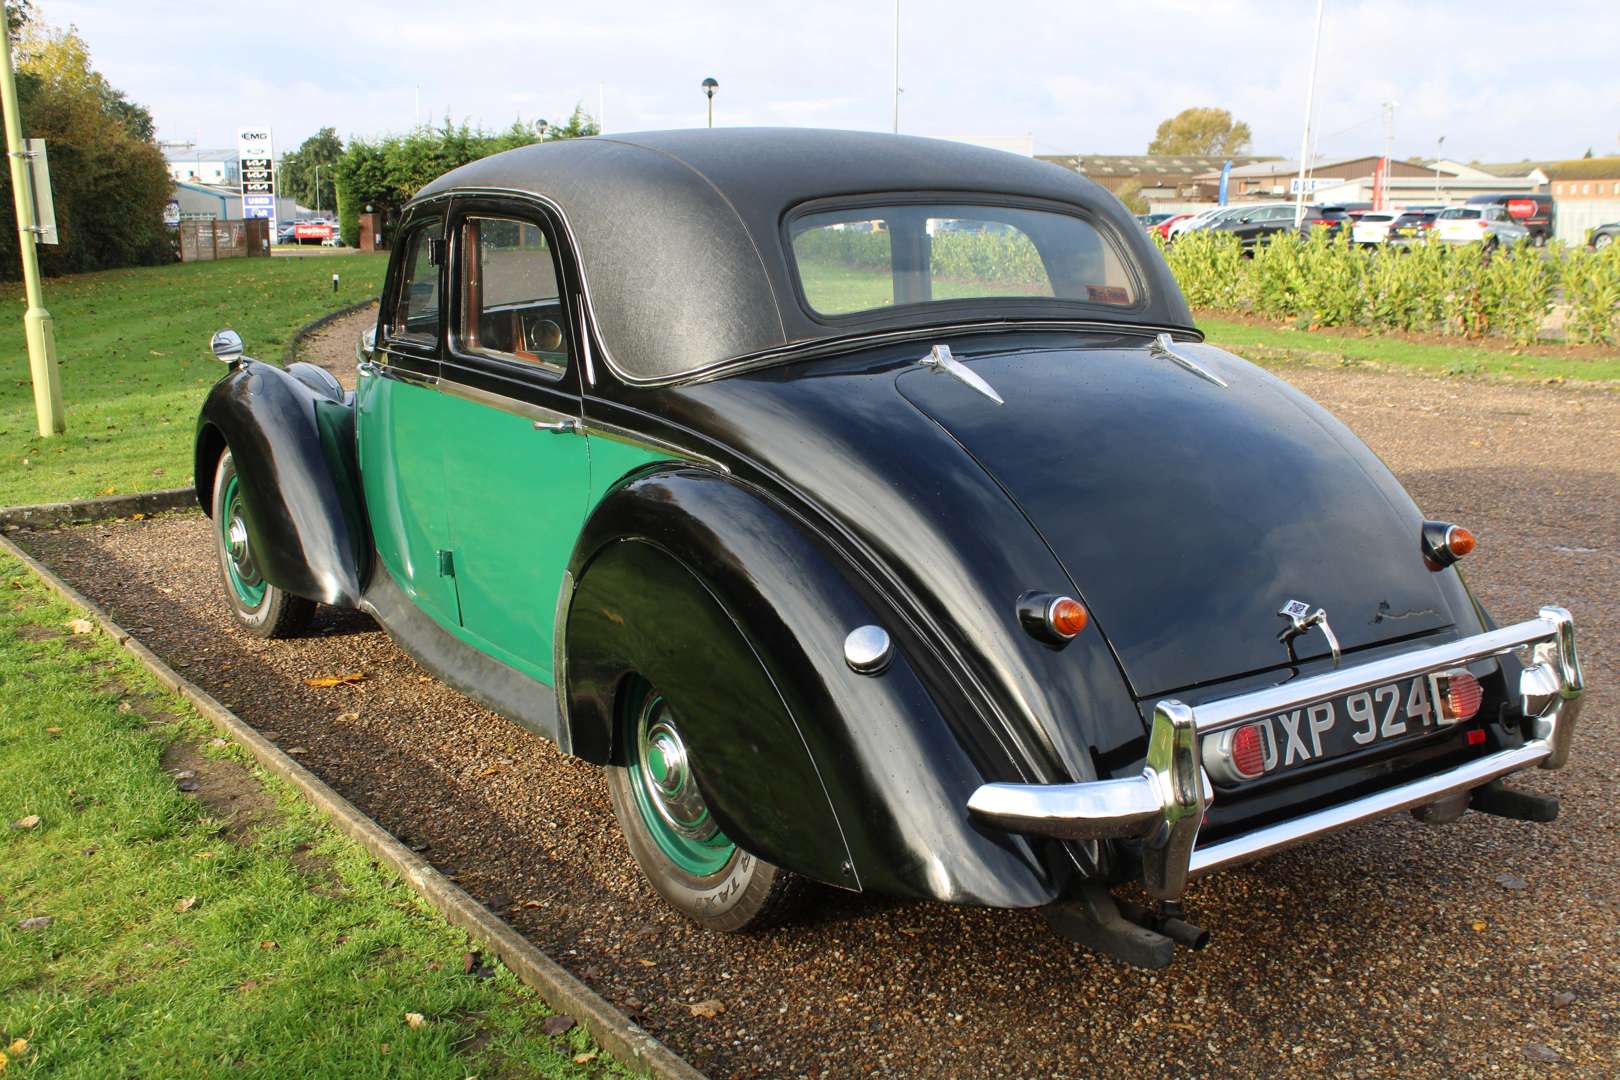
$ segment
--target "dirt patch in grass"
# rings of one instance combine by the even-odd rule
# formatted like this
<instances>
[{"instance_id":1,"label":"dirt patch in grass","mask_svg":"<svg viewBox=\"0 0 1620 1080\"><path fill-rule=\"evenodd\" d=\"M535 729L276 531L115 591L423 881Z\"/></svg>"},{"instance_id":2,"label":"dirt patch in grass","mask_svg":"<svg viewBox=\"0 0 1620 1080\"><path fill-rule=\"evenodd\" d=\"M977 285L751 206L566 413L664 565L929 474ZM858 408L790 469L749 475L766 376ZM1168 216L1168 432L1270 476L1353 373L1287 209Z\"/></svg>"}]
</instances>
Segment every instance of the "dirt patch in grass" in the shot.
<instances>
[{"instance_id":1,"label":"dirt patch in grass","mask_svg":"<svg viewBox=\"0 0 1620 1080\"><path fill-rule=\"evenodd\" d=\"M260 826L272 818L277 810L274 798L247 769L231 761L207 756L195 744L182 740L170 744L161 755L161 765L177 782L186 793L206 807L210 816L224 824L226 837L245 846L251 843Z\"/></svg>"}]
</instances>

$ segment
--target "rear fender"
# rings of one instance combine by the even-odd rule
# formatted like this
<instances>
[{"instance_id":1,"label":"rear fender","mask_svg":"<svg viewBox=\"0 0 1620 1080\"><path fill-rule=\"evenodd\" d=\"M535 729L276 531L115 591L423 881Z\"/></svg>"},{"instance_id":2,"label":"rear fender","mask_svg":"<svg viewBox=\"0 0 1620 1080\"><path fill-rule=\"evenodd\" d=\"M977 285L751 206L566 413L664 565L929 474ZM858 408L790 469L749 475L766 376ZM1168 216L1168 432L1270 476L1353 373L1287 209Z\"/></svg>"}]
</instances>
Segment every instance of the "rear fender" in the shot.
<instances>
[{"instance_id":1,"label":"rear fender","mask_svg":"<svg viewBox=\"0 0 1620 1080\"><path fill-rule=\"evenodd\" d=\"M340 607L358 607L368 563L364 510L355 451L353 403L333 397L324 380L247 359L214 386L201 409L195 447L195 482L198 500L205 513L212 513L214 473L224 450L231 450L243 492L243 514L256 560L266 580L292 594Z\"/></svg>"},{"instance_id":2,"label":"rear fender","mask_svg":"<svg viewBox=\"0 0 1620 1080\"><path fill-rule=\"evenodd\" d=\"M975 826L964 807L985 774L941 714L901 648L877 677L853 673L843 657L844 638L859 625L893 623L838 569L838 560L793 518L753 489L706 469L680 466L636 475L604 498L579 538L558 616L566 657L557 670L564 748L599 764L623 761L612 735L617 695L632 672L651 680L676 711L704 797L719 825L748 852L806 876L841 886L958 903L1013 907L1040 905L1054 899L1071 864L1042 858L1024 837Z\"/></svg>"}]
</instances>

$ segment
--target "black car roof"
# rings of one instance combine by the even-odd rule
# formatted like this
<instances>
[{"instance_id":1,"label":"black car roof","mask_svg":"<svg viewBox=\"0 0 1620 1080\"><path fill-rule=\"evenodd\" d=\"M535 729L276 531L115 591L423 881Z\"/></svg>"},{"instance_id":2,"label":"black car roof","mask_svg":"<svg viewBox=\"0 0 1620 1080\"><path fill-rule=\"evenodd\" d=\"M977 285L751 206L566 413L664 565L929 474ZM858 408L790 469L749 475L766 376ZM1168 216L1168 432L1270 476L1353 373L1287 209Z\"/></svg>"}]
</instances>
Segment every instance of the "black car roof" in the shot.
<instances>
[{"instance_id":1,"label":"black car roof","mask_svg":"<svg viewBox=\"0 0 1620 1080\"><path fill-rule=\"evenodd\" d=\"M460 192L499 191L538 196L554 204L566 222L585 276L587 296L611 366L630 381L657 381L691 374L742 357L865 331L895 331L941 324L1010 319L1083 320L1192 329L1191 315L1167 267L1128 211L1105 189L1067 169L1010 153L940 140L866 132L759 128L649 132L555 141L507 151L453 170L422 188L414 203ZM914 192L960 195L968 201L1001 198L1046 200L1082 210L1106 229L1141 269L1143 302L1127 313L1077 301L978 300L898 308L832 324L813 317L798 300L782 229L783 216L802 203L828 198Z\"/></svg>"}]
</instances>

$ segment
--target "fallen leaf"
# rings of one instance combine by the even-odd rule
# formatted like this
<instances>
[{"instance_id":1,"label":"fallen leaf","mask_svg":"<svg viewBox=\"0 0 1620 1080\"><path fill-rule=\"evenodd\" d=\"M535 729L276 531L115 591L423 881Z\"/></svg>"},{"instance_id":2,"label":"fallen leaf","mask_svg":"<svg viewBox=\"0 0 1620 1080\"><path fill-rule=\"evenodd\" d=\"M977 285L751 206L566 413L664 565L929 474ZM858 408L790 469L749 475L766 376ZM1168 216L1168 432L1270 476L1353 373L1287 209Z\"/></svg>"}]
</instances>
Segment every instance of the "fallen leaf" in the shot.
<instances>
[{"instance_id":1,"label":"fallen leaf","mask_svg":"<svg viewBox=\"0 0 1620 1080\"><path fill-rule=\"evenodd\" d=\"M63 729L58 726L49 726L44 729L48 734L55 735L61 734Z\"/></svg>"},{"instance_id":2,"label":"fallen leaf","mask_svg":"<svg viewBox=\"0 0 1620 1080\"><path fill-rule=\"evenodd\" d=\"M387 1055L391 1049L391 1045L388 1043L381 1043L379 1046L379 1052L383 1055Z\"/></svg>"},{"instance_id":3,"label":"fallen leaf","mask_svg":"<svg viewBox=\"0 0 1620 1080\"><path fill-rule=\"evenodd\" d=\"M596 1059L597 1054L593 1052L577 1054L572 1060L574 1064L581 1065L586 1064Z\"/></svg>"},{"instance_id":4,"label":"fallen leaf","mask_svg":"<svg viewBox=\"0 0 1620 1080\"><path fill-rule=\"evenodd\" d=\"M276 942L272 940L260 940L259 944L260 950L273 950L279 948Z\"/></svg>"},{"instance_id":5,"label":"fallen leaf","mask_svg":"<svg viewBox=\"0 0 1620 1080\"><path fill-rule=\"evenodd\" d=\"M1562 1055L1555 1049L1545 1044L1539 1043L1529 1043L1522 1047L1521 1052L1526 1059L1539 1062L1553 1063L1562 1061Z\"/></svg>"},{"instance_id":6,"label":"fallen leaf","mask_svg":"<svg viewBox=\"0 0 1620 1080\"><path fill-rule=\"evenodd\" d=\"M28 931L47 928L54 922L54 918L50 916L36 916L20 920L17 925L20 930Z\"/></svg>"},{"instance_id":7,"label":"fallen leaf","mask_svg":"<svg viewBox=\"0 0 1620 1080\"><path fill-rule=\"evenodd\" d=\"M717 999L708 999L687 1006L692 1016L709 1019L713 1019L725 1011L725 1005Z\"/></svg>"},{"instance_id":8,"label":"fallen leaf","mask_svg":"<svg viewBox=\"0 0 1620 1080\"><path fill-rule=\"evenodd\" d=\"M257 980L251 979L244 979L237 987L238 992L247 992L257 988L259 984Z\"/></svg>"},{"instance_id":9,"label":"fallen leaf","mask_svg":"<svg viewBox=\"0 0 1620 1080\"><path fill-rule=\"evenodd\" d=\"M1560 992L1554 996L1553 1001L1554 1006L1558 1008L1566 1008L1573 1004L1577 999L1577 995L1571 992Z\"/></svg>"},{"instance_id":10,"label":"fallen leaf","mask_svg":"<svg viewBox=\"0 0 1620 1080\"><path fill-rule=\"evenodd\" d=\"M91 620L80 618L76 618L68 621L66 625L70 628L71 632L76 635L83 635L95 633L96 626Z\"/></svg>"},{"instance_id":11,"label":"fallen leaf","mask_svg":"<svg viewBox=\"0 0 1620 1080\"><path fill-rule=\"evenodd\" d=\"M637 958L638 963L648 967L652 967L656 966L656 962L645 958Z\"/></svg>"},{"instance_id":12,"label":"fallen leaf","mask_svg":"<svg viewBox=\"0 0 1620 1080\"><path fill-rule=\"evenodd\" d=\"M223 748L229 745L229 740L221 737L216 737L210 740L209 746L216 749Z\"/></svg>"},{"instance_id":13,"label":"fallen leaf","mask_svg":"<svg viewBox=\"0 0 1620 1080\"><path fill-rule=\"evenodd\" d=\"M1506 890L1513 891L1522 891L1528 888L1528 881L1511 873L1503 873L1496 876L1495 882Z\"/></svg>"},{"instance_id":14,"label":"fallen leaf","mask_svg":"<svg viewBox=\"0 0 1620 1080\"><path fill-rule=\"evenodd\" d=\"M29 1045L28 1040L21 1038L15 1038L9 1045L6 1052L13 1057L19 1057L25 1053Z\"/></svg>"},{"instance_id":15,"label":"fallen leaf","mask_svg":"<svg viewBox=\"0 0 1620 1080\"><path fill-rule=\"evenodd\" d=\"M362 672L350 672L336 675L319 676L303 679L304 683L308 686L316 688L329 688L341 685L357 683L363 681L367 676Z\"/></svg>"},{"instance_id":16,"label":"fallen leaf","mask_svg":"<svg viewBox=\"0 0 1620 1080\"><path fill-rule=\"evenodd\" d=\"M198 896L192 896L180 900L176 902L174 909L177 913L182 913L188 911L194 907L198 900Z\"/></svg>"},{"instance_id":17,"label":"fallen leaf","mask_svg":"<svg viewBox=\"0 0 1620 1080\"><path fill-rule=\"evenodd\" d=\"M1472 930L1476 932L1483 932L1488 928L1486 922L1482 920L1475 920L1470 924Z\"/></svg>"},{"instance_id":18,"label":"fallen leaf","mask_svg":"<svg viewBox=\"0 0 1620 1080\"><path fill-rule=\"evenodd\" d=\"M359 720L359 714L356 712L346 712L338 714L336 721L340 723L352 723Z\"/></svg>"},{"instance_id":19,"label":"fallen leaf","mask_svg":"<svg viewBox=\"0 0 1620 1080\"><path fill-rule=\"evenodd\" d=\"M499 774L502 770L497 766L491 766L480 771L479 776L487 778Z\"/></svg>"},{"instance_id":20,"label":"fallen leaf","mask_svg":"<svg viewBox=\"0 0 1620 1080\"><path fill-rule=\"evenodd\" d=\"M542 1027L546 1035L555 1037L565 1033L576 1026L575 1020L569 1016L557 1015L546 1018L543 1022Z\"/></svg>"},{"instance_id":21,"label":"fallen leaf","mask_svg":"<svg viewBox=\"0 0 1620 1080\"><path fill-rule=\"evenodd\" d=\"M32 814L12 822L13 828L20 830L27 830L35 828L41 823L41 817L36 814Z\"/></svg>"},{"instance_id":22,"label":"fallen leaf","mask_svg":"<svg viewBox=\"0 0 1620 1080\"><path fill-rule=\"evenodd\" d=\"M216 857L217 853L211 850L197 852L192 858L199 860L210 860Z\"/></svg>"},{"instance_id":23,"label":"fallen leaf","mask_svg":"<svg viewBox=\"0 0 1620 1080\"><path fill-rule=\"evenodd\" d=\"M296 746L287 749L286 753L290 755L303 755L308 753L307 748L300 746Z\"/></svg>"},{"instance_id":24,"label":"fallen leaf","mask_svg":"<svg viewBox=\"0 0 1620 1080\"><path fill-rule=\"evenodd\" d=\"M197 774L194 770L180 770L172 774L173 778L177 781L182 781L195 779Z\"/></svg>"},{"instance_id":25,"label":"fallen leaf","mask_svg":"<svg viewBox=\"0 0 1620 1080\"><path fill-rule=\"evenodd\" d=\"M130 520L137 521L145 519L146 515L140 512L132 514Z\"/></svg>"},{"instance_id":26,"label":"fallen leaf","mask_svg":"<svg viewBox=\"0 0 1620 1080\"><path fill-rule=\"evenodd\" d=\"M425 1018L422 1014L414 1012L407 1012L404 1017L407 1024L410 1028L415 1029L421 1028L426 1022Z\"/></svg>"}]
</instances>

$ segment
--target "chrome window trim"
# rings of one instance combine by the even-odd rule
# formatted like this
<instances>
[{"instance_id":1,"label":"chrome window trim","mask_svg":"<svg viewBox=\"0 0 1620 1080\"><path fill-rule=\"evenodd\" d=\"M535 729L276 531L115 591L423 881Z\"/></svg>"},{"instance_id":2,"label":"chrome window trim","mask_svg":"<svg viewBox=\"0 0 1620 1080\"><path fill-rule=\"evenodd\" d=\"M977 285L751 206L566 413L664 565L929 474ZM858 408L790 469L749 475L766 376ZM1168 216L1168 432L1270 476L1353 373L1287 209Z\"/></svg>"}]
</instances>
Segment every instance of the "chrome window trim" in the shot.
<instances>
[{"instance_id":1,"label":"chrome window trim","mask_svg":"<svg viewBox=\"0 0 1620 1080\"><path fill-rule=\"evenodd\" d=\"M731 468L716 459L681 446L673 442L644 434L622 426L587 417L583 423L583 433L588 437L598 437L672 456L711 467L726 475L731 475Z\"/></svg>"}]
</instances>

